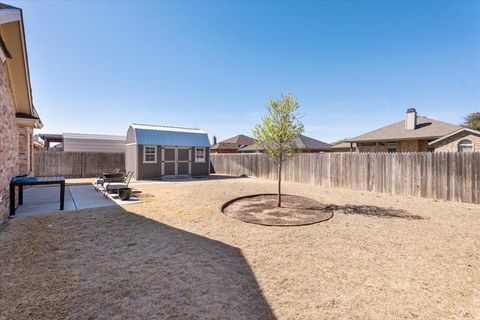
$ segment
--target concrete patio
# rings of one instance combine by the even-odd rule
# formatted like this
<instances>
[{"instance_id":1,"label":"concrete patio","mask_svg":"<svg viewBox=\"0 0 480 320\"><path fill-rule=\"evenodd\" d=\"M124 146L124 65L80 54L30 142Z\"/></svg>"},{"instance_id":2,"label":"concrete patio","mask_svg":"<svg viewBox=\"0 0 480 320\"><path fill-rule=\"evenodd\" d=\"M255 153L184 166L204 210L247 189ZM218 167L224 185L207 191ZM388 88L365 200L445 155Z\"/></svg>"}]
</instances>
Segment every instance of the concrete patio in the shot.
<instances>
[{"instance_id":1,"label":"concrete patio","mask_svg":"<svg viewBox=\"0 0 480 320\"><path fill-rule=\"evenodd\" d=\"M93 185L71 185L65 187L65 204L64 211L68 211L92 208L104 207L137 203L143 202L133 196L130 200L123 201L114 195L110 195L106 199L101 192L95 191ZM16 208L15 217L21 217L26 216L39 215L47 213L60 212L59 207L59 187L55 186L37 186L24 189L24 204Z\"/></svg>"}]
</instances>

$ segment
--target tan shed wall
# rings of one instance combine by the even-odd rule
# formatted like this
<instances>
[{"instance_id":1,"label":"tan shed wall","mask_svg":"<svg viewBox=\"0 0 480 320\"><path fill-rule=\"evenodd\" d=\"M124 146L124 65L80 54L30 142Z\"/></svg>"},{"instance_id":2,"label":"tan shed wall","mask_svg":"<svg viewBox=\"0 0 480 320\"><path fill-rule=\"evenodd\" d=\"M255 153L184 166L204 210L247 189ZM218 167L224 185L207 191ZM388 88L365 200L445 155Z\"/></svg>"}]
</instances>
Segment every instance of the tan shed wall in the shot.
<instances>
[{"instance_id":1,"label":"tan shed wall","mask_svg":"<svg viewBox=\"0 0 480 320\"><path fill-rule=\"evenodd\" d=\"M126 145L125 148L125 168L127 172L132 170L134 179L138 179L138 162L137 154L136 149L137 151L137 145Z\"/></svg>"}]
</instances>

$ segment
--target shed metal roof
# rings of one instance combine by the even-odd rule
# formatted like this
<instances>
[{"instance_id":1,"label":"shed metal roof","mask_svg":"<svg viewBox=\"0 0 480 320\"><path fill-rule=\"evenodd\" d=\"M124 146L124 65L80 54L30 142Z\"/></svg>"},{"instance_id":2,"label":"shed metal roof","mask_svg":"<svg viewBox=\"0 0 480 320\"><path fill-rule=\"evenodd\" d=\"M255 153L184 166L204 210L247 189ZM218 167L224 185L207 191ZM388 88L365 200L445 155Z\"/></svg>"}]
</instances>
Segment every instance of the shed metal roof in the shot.
<instances>
[{"instance_id":1,"label":"shed metal roof","mask_svg":"<svg viewBox=\"0 0 480 320\"><path fill-rule=\"evenodd\" d=\"M194 128L186 128L152 125L138 124L132 124L131 126L134 130L136 144L149 145L175 146L184 147L211 147L207 132Z\"/></svg>"}]
</instances>

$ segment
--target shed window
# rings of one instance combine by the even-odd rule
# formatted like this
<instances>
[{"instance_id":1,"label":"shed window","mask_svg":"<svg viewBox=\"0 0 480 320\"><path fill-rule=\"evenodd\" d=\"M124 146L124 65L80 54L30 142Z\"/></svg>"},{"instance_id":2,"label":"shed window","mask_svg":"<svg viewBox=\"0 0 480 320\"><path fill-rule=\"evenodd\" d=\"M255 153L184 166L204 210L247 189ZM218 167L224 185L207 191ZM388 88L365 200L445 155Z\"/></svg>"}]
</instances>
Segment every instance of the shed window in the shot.
<instances>
[{"instance_id":1,"label":"shed window","mask_svg":"<svg viewBox=\"0 0 480 320\"><path fill-rule=\"evenodd\" d=\"M471 140L465 139L463 140L461 140L458 145L458 151L461 152L473 152L473 144Z\"/></svg>"},{"instance_id":2,"label":"shed window","mask_svg":"<svg viewBox=\"0 0 480 320\"><path fill-rule=\"evenodd\" d=\"M195 162L198 163L204 163L205 161L205 148L195 148Z\"/></svg>"},{"instance_id":3,"label":"shed window","mask_svg":"<svg viewBox=\"0 0 480 320\"><path fill-rule=\"evenodd\" d=\"M143 149L143 163L156 163L157 161L157 147L155 146L144 146Z\"/></svg>"}]
</instances>

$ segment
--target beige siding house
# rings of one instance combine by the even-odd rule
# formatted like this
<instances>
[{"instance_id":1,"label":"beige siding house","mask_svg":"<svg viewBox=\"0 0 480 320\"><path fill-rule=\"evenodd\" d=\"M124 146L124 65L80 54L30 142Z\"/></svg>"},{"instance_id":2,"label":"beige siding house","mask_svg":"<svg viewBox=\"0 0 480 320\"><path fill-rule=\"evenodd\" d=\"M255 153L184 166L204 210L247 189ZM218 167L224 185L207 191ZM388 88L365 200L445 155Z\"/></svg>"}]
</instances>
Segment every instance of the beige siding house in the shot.
<instances>
[{"instance_id":1,"label":"beige siding house","mask_svg":"<svg viewBox=\"0 0 480 320\"><path fill-rule=\"evenodd\" d=\"M361 152L423 152L435 150L435 146L429 143L446 136L463 128L462 127L445 122L417 115L416 110L412 108L407 110L404 120L395 123L361 135L350 139L346 139L345 142L350 143L352 147L352 151Z\"/></svg>"},{"instance_id":2,"label":"beige siding house","mask_svg":"<svg viewBox=\"0 0 480 320\"><path fill-rule=\"evenodd\" d=\"M126 136L122 135L89 134L79 133L63 133L63 151L68 152L93 152L116 153L125 153L125 148Z\"/></svg>"}]
</instances>

